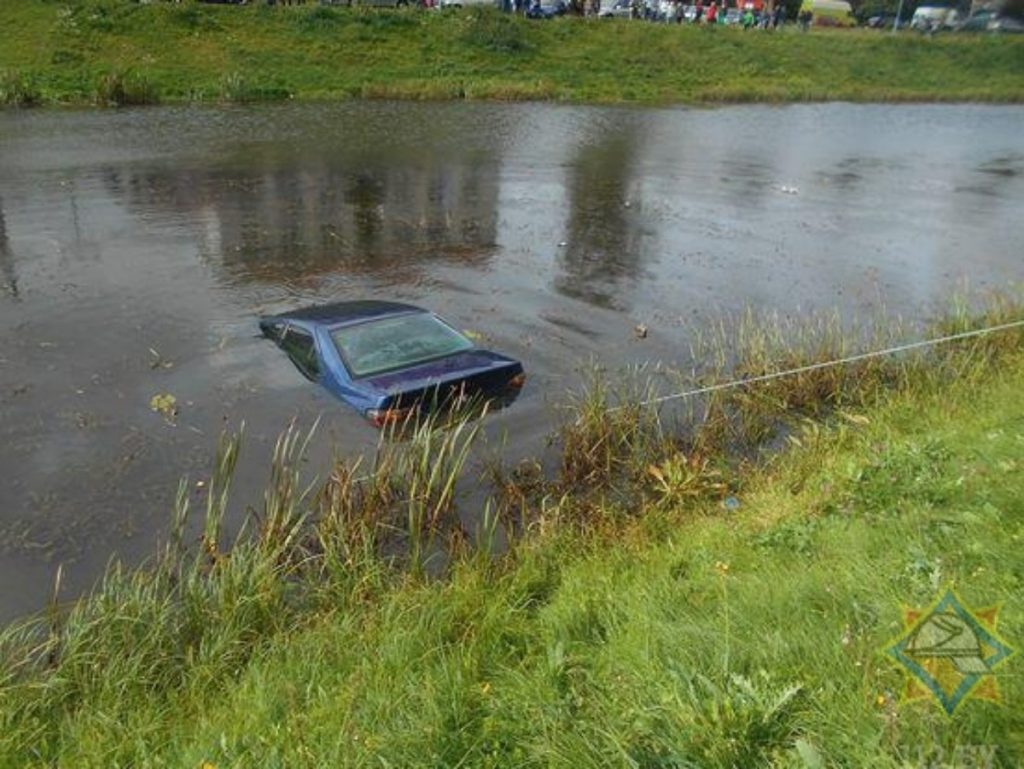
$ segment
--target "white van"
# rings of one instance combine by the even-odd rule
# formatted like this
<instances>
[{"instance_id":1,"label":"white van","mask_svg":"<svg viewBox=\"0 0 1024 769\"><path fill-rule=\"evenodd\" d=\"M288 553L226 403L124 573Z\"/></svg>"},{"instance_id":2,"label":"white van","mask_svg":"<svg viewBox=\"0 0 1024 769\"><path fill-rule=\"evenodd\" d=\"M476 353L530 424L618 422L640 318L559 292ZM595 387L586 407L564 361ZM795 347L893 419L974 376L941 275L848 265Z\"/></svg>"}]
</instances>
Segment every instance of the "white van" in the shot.
<instances>
[{"instance_id":1,"label":"white van","mask_svg":"<svg viewBox=\"0 0 1024 769\"><path fill-rule=\"evenodd\" d=\"M812 14L812 23L816 26L845 27L852 27L855 23L852 12L851 4L846 0L803 0L800 9L800 14L808 13Z\"/></svg>"},{"instance_id":2,"label":"white van","mask_svg":"<svg viewBox=\"0 0 1024 769\"><path fill-rule=\"evenodd\" d=\"M954 27L960 20L959 13L955 8L940 6L927 6L919 6L913 14L910 24L911 28L923 31Z\"/></svg>"}]
</instances>

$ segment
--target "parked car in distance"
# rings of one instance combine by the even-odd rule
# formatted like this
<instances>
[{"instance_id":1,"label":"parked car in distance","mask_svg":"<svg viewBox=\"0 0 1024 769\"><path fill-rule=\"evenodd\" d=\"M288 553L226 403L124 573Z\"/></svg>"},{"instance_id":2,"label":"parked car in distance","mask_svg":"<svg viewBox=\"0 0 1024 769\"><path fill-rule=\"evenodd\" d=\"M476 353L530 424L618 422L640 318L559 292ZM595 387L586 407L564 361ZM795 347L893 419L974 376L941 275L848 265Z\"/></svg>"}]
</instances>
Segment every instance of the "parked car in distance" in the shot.
<instances>
[{"instance_id":1,"label":"parked car in distance","mask_svg":"<svg viewBox=\"0 0 1024 769\"><path fill-rule=\"evenodd\" d=\"M567 6L564 0L534 0L528 7L526 13L526 17L532 19L551 19L555 17L564 15L567 11Z\"/></svg>"},{"instance_id":2,"label":"parked car in distance","mask_svg":"<svg viewBox=\"0 0 1024 769\"><path fill-rule=\"evenodd\" d=\"M350 7L357 6L374 7L401 8L418 4L417 0L331 0L329 3L320 3L338 6L346 6ZM280 4L282 0L275 0Z\"/></svg>"},{"instance_id":3,"label":"parked car in distance","mask_svg":"<svg viewBox=\"0 0 1024 769\"><path fill-rule=\"evenodd\" d=\"M957 25L956 30L966 32L984 32L988 31L989 25L996 20L996 12L989 10L981 10L971 15Z\"/></svg>"},{"instance_id":4,"label":"parked car in distance","mask_svg":"<svg viewBox=\"0 0 1024 769\"><path fill-rule=\"evenodd\" d=\"M614 4L607 6L603 6L599 12L600 18L624 18L629 19L632 15L632 4L631 0L615 0Z\"/></svg>"},{"instance_id":5,"label":"parked car in distance","mask_svg":"<svg viewBox=\"0 0 1024 769\"><path fill-rule=\"evenodd\" d=\"M522 364L514 359L476 346L474 342L429 311L411 305L382 301L352 301L316 306L261 318L258 324L264 336L276 342L305 377L317 383L370 420L377 427L394 424L471 397L497 399L502 406L514 400L526 380Z\"/></svg>"},{"instance_id":6,"label":"parked car in distance","mask_svg":"<svg viewBox=\"0 0 1024 769\"><path fill-rule=\"evenodd\" d=\"M921 31L931 31L955 27L960 21L959 12L953 7L925 5L919 7L915 10L910 22L911 28Z\"/></svg>"},{"instance_id":7,"label":"parked car in distance","mask_svg":"<svg viewBox=\"0 0 1024 769\"><path fill-rule=\"evenodd\" d=\"M1004 15L999 15L991 21L990 21L987 28L989 32L996 33L1008 33L1015 34L1024 33L1024 21L1018 18Z\"/></svg>"},{"instance_id":8,"label":"parked car in distance","mask_svg":"<svg viewBox=\"0 0 1024 769\"><path fill-rule=\"evenodd\" d=\"M884 13L868 17L864 23L865 27L876 29L889 29L893 27L895 22L895 14Z\"/></svg>"},{"instance_id":9,"label":"parked car in distance","mask_svg":"<svg viewBox=\"0 0 1024 769\"><path fill-rule=\"evenodd\" d=\"M495 0L438 0L438 7L443 8L458 8L472 6L485 6L498 7L499 3Z\"/></svg>"}]
</instances>

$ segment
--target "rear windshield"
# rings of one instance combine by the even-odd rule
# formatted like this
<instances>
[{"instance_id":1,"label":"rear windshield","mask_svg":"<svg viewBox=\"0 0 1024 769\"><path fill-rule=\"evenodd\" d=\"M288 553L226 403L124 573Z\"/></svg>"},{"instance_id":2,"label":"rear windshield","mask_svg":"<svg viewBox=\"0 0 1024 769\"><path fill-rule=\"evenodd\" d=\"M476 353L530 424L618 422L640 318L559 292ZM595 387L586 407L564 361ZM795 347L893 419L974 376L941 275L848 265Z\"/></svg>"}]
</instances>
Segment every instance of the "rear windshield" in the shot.
<instances>
[{"instance_id":1,"label":"rear windshield","mask_svg":"<svg viewBox=\"0 0 1024 769\"><path fill-rule=\"evenodd\" d=\"M353 377L363 377L411 366L472 348L473 343L430 313L416 313L366 322L334 330L331 335Z\"/></svg>"}]
</instances>

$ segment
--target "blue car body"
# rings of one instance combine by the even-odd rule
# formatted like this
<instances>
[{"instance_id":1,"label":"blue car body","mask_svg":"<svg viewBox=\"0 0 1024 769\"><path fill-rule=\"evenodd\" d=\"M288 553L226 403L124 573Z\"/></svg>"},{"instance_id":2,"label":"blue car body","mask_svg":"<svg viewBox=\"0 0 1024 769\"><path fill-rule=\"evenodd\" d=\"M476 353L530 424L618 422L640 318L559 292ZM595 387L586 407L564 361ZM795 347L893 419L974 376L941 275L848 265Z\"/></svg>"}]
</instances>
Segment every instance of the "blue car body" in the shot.
<instances>
[{"instance_id":1,"label":"blue car body","mask_svg":"<svg viewBox=\"0 0 1024 769\"><path fill-rule=\"evenodd\" d=\"M259 323L263 335L275 341L288 355L303 375L316 382L379 426L404 418L411 410L419 411L448 402L456 395L470 394L514 399L525 379L522 364L515 359L480 348L446 323L447 328L464 341L466 347L454 353L364 376L354 375L331 334L346 327L422 312L444 323L428 311L411 305L381 301L352 301L311 307L262 318Z\"/></svg>"}]
</instances>

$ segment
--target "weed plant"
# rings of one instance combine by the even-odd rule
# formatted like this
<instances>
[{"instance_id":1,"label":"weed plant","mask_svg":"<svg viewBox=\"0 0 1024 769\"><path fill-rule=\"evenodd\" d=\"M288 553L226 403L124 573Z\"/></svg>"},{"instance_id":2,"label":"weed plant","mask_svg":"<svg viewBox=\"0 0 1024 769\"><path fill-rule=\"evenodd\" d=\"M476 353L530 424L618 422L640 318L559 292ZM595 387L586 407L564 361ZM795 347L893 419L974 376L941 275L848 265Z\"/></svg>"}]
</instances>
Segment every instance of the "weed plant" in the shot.
<instances>
[{"instance_id":1,"label":"weed plant","mask_svg":"<svg viewBox=\"0 0 1024 769\"><path fill-rule=\"evenodd\" d=\"M510 55L523 54L531 49L524 25L517 19L494 8L476 6L471 8L458 20L462 26L461 37L465 45L478 46L495 53Z\"/></svg>"},{"instance_id":2,"label":"weed plant","mask_svg":"<svg viewBox=\"0 0 1024 769\"><path fill-rule=\"evenodd\" d=\"M249 103L263 101L276 101L290 98L290 93L284 87L257 84L239 72L232 72L222 78L220 86L220 94L223 101L238 103Z\"/></svg>"},{"instance_id":3,"label":"weed plant","mask_svg":"<svg viewBox=\"0 0 1024 769\"><path fill-rule=\"evenodd\" d=\"M159 95L153 83L145 74L130 71L115 71L100 76L96 84L94 94L94 101L97 105L114 107L150 105L160 103Z\"/></svg>"},{"instance_id":4,"label":"weed plant","mask_svg":"<svg viewBox=\"0 0 1024 769\"><path fill-rule=\"evenodd\" d=\"M39 105L42 100L41 94L29 76L10 70L5 70L0 73L0 105L15 107L30 107Z\"/></svg>"}]
</instances>

